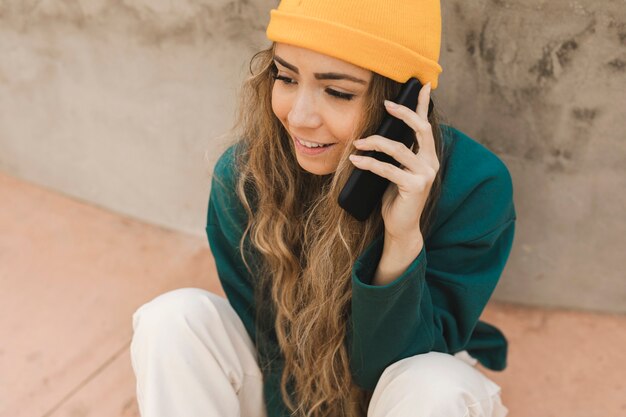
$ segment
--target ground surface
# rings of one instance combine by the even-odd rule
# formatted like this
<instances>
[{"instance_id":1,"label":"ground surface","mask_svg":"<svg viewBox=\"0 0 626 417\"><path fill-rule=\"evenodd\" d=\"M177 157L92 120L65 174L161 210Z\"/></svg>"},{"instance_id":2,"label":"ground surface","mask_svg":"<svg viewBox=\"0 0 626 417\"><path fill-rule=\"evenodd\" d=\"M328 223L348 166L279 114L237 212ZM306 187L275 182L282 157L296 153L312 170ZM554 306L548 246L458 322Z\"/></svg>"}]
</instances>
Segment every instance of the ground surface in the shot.
<instances>
[{"instance_id":1,"label":"ground surface","mask_svg":"<svg viewBox=\"0 0 626 417\"><path fill-rule=\"evenodd\" d=\"M132 334L131 316L138 306L166 290L191 286L200 287L222 294L206 239L177 233L140 222L0 174L0 417L107 417L138 416L134 380L128 349ZM512 417L626 417L625 351L626 341L626 316L536 308L491 302L482 318L500 327L510 339L509 367L503 372L485 372L503 388L502 398Z\"/></svg>"}]
</instances>

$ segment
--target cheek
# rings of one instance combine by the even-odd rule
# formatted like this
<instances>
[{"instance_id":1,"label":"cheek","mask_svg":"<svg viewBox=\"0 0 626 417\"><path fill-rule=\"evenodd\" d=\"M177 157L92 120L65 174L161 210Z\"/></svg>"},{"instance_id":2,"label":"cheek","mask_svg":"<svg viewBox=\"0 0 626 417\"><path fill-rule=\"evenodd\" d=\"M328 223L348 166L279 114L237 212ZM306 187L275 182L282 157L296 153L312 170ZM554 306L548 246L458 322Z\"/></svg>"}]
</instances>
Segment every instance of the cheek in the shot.
<instances>
[{"instance_id":1,"label":"cheek","mask_svg":"<svg viewBox=\"0 0 626 417\"><path fill-rule=\"evenodd\" d=\"M286 99L285 99L284 95L279 92L275 86L272 90L271 101L272 105L272 109L274 113L280 120L284 122L288 113L289 106Z\"/></svg>"},{"instance_id":2,"label":"cheek","mask_svg":"<svg viewBox=\"0 0 626 417\"><path fill-rule=\"evenodd\" d=\"M360 121L361 114L358 110L347 114L340 115L342 116L336 119L336 124L337 136L342 142L346 143L352 141L352 136L356 134L356 128Z\"/></svg>"}]
</instances>

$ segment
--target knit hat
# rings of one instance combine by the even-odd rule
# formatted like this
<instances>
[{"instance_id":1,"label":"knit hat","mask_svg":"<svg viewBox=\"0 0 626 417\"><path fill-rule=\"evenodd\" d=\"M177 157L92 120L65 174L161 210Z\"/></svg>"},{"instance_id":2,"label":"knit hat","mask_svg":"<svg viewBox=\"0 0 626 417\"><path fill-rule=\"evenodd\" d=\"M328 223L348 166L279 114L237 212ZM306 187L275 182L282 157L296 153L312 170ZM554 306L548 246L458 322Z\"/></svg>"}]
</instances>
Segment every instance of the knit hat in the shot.
<instances>
[{"instance_id":1,"label":"knit hat","mask_svg":"<svg viewBox=\"0 0 626 417\"><path fill-rule=\"evenodd\" d=\"M443 71L438 62L440 51L441 27L440 0L282 0L277 8L270 11L270 20L266 32L268 39L305 48L337 58L403 83L411 77L418 78L423 85L431 81L431 90L437 89L438 75Z\"/></svg>"}]
</instances>

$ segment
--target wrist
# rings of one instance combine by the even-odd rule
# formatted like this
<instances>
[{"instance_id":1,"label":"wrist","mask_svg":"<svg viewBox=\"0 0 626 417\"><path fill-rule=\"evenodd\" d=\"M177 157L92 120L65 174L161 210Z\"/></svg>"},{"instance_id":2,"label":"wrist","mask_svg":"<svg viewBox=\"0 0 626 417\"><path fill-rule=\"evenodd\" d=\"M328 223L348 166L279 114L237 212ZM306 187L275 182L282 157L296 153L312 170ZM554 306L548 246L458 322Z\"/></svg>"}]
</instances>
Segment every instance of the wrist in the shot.
<instances>
[{"instance_id":1,"label":"wrist","mask_svg":"<svg viewBox=\"0 0 626 417\"><path fill-rule=\"evenodd\" d=\"M398 278L408 267L422 251L424 245L423 238L420 236L410 240L401 241L390 239L385 241L382 254L373 278L372 284L378 286L387 284Z\"/></svg>"},{"instance_id":2,"label":"wrist","mask_svg":"<svg viewBox=\"0 0 626 417\"><path fill-rule=\"evenodd\" d=\"M383 258L386 254L390 257L400 257L405 258L413 254L417 256L423 247L424 245L424 240L422 234L420 233L410 238L397 239L385 234L384 238L383 253Z\"/></svg>"}]
</instances>

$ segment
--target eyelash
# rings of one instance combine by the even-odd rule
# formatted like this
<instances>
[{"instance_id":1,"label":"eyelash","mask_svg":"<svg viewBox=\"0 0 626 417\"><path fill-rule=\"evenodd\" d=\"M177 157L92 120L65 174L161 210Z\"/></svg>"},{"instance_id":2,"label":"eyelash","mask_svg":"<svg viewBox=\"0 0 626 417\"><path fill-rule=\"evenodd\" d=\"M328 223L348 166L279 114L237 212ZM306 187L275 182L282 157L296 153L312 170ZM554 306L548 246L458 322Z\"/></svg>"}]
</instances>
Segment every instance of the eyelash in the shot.
<instances>
[{"instance_id":1,"label":"eyelash","mask_svg":"<svg viewBox=\"0 0 626 417\"><path fill-rule=\"evenodd\" d=\"M330 89L327 89L327 92L332 96L336 98L348 101L353 99L355 95L351 94L343 93ZM272 79L273 78L280 81L284 84L290 86L288 85L292 85L287 81L294 81L290 78L278 75L272 75Z\"/></svg>"}]
</instances>

